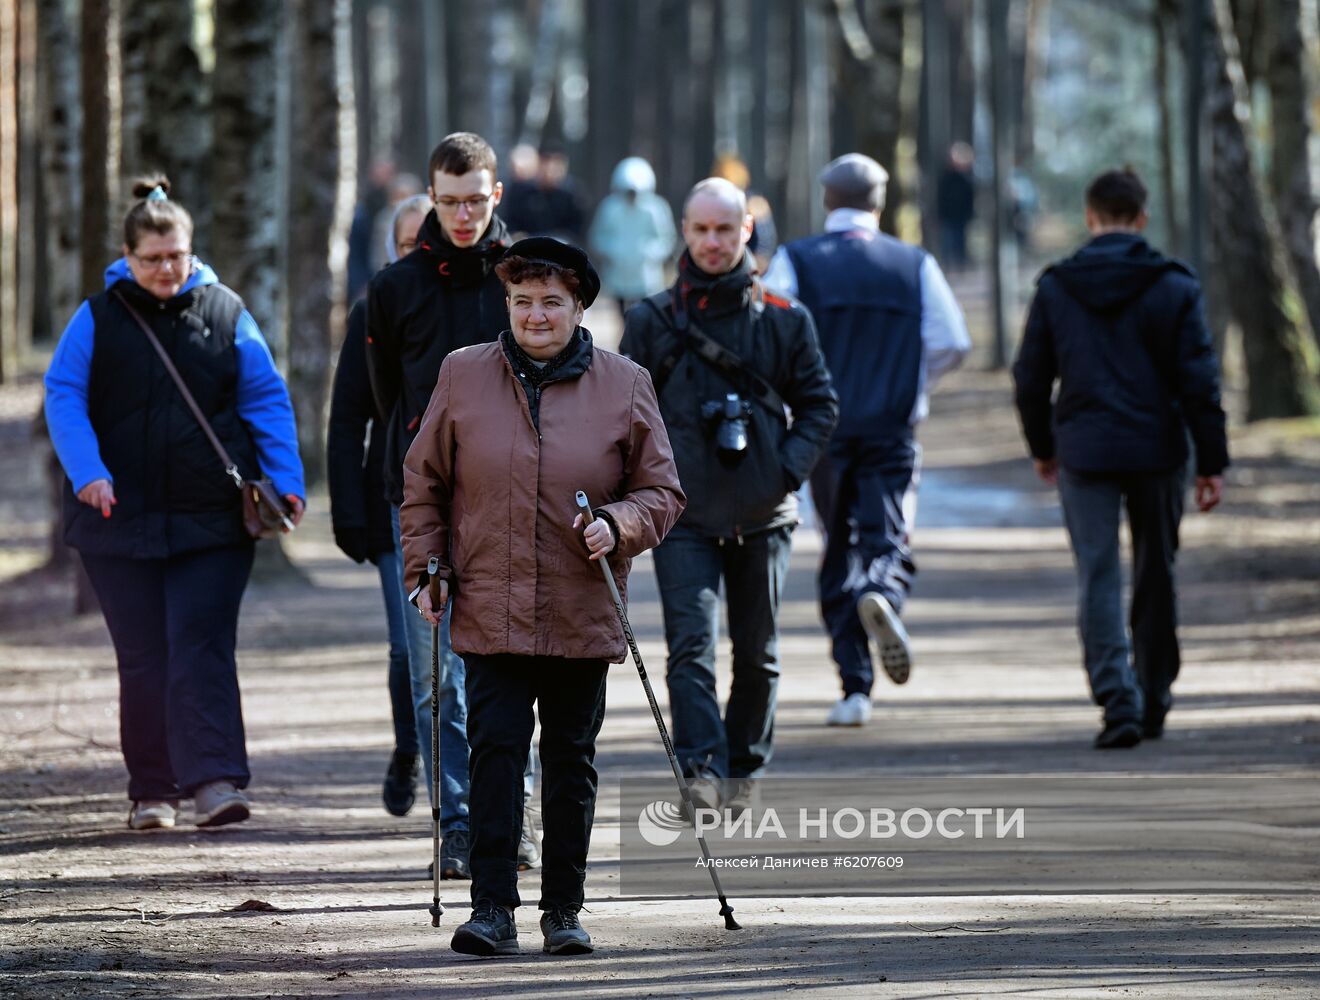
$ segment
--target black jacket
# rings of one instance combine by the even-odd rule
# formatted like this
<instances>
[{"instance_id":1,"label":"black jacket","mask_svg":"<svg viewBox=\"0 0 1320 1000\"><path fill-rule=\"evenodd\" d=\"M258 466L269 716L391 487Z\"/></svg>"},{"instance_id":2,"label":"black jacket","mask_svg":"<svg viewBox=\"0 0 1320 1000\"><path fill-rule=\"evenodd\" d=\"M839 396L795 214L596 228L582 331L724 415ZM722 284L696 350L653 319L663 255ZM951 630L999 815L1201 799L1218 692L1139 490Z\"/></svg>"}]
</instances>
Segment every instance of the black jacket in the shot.
<instances>
[{"instance_id":1,"label":"black jacket","mask_svg":"<svg viewBox=\"0 0 1320 1000\"><path fill-rule=\"evenodd\" d=\"M242 521L241 496L148 339L111 291L119 291L151 327L243 477L260 475L255 442L238 413L238 359L234 344L243 302L235 292L220 284L200 285L165 302L157 299L131 281L122 281L89 300L96 332L88 391L88 413L104 463L114 471L115 513L111 519L77 500L66 479L63 502L65 542L84 553L135 558L163 558L208 548L252 544Z\"/></svg>"},{"instance_id":2,"label":"black jacket","mask_svg":"<svg viewBox=\"0 0 1320 1000\"><path fill-rule=\"evenodd\" d=\"M1119 473L1170 471L1186 463L1188 431L1195 443L1197 475L1219 475L1228 463L1224 412L1220 403L1218 364L1204 317L1201 288L1193 272L1179 261L1162 256L1136 234L1112 233L1095 238L1069 258L1049 267L1040 277L1013 372L1017 405L1031 453L1037 459L1057 458L1062 466L1078 472ZM1054 380L1060 383L1057 399L1051 399Z\"/></svg>"},{"instance_id":3,"label":"black jacket","mask_svg":"<svg viewBox=\"0 0 1320 1000\"><path fill-rule=\"evenodd\" d=\"M366 366L366 304L359 300L351 310L334 378L327 435L327 471L332 525L336 542L345 553L359 562L393 549L389 507L384 492L383 459L385 444L385 422L377 418Z\"/></svg>"},{"instance_id":4,"label":"black jacket","mask_svg":"<svg viewBox=\"0 0 1320 1000\"><path fill-rule=\"evenodd\" d=\"M765 293L754 282L745 261L728 274L714 278L701 272L684 253L675 287L637 303L627 314L620 351L652 373L688 506L679 523L709 537L733 537L796 522L797 514L795 491L807 477L826 446L838 416L838 406L810 315L800 304ZM702 418L702 405L734 392L750 400L747 386L733 382L684 347L676 325L684 313L710 337L740 357L778 392L791 411L791 428L786 415L755 403L748 419L747 457L733 469L725 466L718 457L712 421ZM666 375L665 359L677 355L677 362Z\"/></svg>"},{"instance_id":5,"label":"black jacket","mask_svg":"<svg viewBox=\"0 0 1320 1000\"><path fill-rule=\"evenodd\" d=\"M475 247L458 249L447 240L433 210L428 214L418 234L418 249L377 273L369 283L367 299L367 364L377 411L387 424L383 463L386 495L395 506L402 502L403 459L421 422L444 358L457 348L494 341L509 325L505 292L493 269L510 243L503 223L496 217Z\"/></svg>"}]
</instances>

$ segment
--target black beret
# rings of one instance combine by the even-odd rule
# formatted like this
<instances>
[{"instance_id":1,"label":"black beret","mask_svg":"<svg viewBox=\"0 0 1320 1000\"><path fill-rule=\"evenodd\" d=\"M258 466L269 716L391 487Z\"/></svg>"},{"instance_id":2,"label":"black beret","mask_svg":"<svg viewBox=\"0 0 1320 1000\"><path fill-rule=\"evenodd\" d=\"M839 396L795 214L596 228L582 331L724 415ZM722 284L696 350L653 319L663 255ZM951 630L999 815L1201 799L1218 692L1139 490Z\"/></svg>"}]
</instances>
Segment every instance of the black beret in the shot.
<instances>
[{"instance_id":1,"label":"black beret","mask_svg":"<svg viewBox=\"0 0 1320 1000\"><path fill-rule=\"evenodd\" d=\"M584 306L590 306L599 294L601 282L585 251L574 245L551 237L540 236L522 239L510 246L504 255L505 259L515 257L551 263L573 272L579 280L577 295Z\"/></svg>"}]
</instances>

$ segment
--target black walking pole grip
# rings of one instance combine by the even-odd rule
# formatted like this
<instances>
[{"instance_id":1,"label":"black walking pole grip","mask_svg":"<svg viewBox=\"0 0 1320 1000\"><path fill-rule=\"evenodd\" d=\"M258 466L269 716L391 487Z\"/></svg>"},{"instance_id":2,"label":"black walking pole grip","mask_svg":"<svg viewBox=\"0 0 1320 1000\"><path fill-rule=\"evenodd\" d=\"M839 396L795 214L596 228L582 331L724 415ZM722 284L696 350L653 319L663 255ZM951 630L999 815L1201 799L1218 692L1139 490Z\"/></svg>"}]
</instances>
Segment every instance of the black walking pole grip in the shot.
<instances>
[{"instance_id":1,"label":"black walking pole grip","mask_svg":"<svg viewBox=\"0 0 1320 1000\"><path fill-rule=\"evenodd\" d=\"M439 797L440 793L439 762L439 625L432 625L431 675L432 683L431 714L432 727L431 740L433 848L433 900L429 909L432 927L439 927L440 917L444 911L439 898L439 887L441 878L439 836ZM440 604L442 596L447 596L444 592L444 581L438 579L439 557L431 556L428 561L427 571L428 575L427 585L433 613L443 614Z\"/></svg>"},{"instance_id":2,"label":"black walking pole grip","mask_svg":"<svg viewBox=\"0 0 1320 1000\"><path fill-rule=\"evenodd\" d=\"M646 695L672 770L679 788L688 816L692 818L696 837L721 906L719 913L724 918L726 930L738 930L742 927L733 917L733 908L725 896L705 838L695 827L695 808L688 785L680 767L666 726L647 673L606 555L599 562L613 603ZM586 494L577 490L575 500L585 525L590 525L594 519Z\"/></svg>"}]
</instances>

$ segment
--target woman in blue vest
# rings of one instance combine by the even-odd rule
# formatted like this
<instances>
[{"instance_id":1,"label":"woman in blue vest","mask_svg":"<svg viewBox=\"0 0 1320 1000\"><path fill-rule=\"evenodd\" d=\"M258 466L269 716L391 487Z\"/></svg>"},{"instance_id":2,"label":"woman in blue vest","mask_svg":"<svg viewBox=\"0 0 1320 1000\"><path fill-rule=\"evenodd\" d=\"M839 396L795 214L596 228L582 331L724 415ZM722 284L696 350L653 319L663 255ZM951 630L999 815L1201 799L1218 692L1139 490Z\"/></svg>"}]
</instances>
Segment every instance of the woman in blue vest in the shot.
<instances>
[{"instance_id":1,"label":"woman in blue vest","mask_svg":"<svg viewBox=\"0 0 1320 1000\"><path fill-rule=\"evenodd\" d=\"M191 253L192 217L169 197L169 181L155 176L134 185L135 202L124 220L124 256L106 268L106 290L82 303L62 335L45 379L47 420L54 446L68 479L64 500L64 537L80 553L113 639L119 669L121 743L129 775L130 829L173 827L180 800L191 797L198 826L216 826L247 819L250 806L242 791L249 779L235 658L237 617L253 560L254 544L243 523L241 495L133 313L149 325L244 479L267 476L291 504L294 525L301 519L305 494L292 405L261 333L239 297Z\"/></svg>"}]
</instances>

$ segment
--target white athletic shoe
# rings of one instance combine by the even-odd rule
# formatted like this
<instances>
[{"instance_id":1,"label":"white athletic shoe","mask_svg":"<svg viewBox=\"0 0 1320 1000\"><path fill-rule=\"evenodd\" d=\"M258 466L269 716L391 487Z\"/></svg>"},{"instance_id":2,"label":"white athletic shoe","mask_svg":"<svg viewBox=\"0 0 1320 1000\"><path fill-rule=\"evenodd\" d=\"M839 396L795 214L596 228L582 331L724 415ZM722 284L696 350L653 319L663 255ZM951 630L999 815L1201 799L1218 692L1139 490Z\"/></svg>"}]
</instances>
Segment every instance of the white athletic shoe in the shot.
<instances>
[{"instance_id":1,"label":"white athletic shoe","mask_svg":"<svg viewBox=\"0 0 1320 1000\"><path fill-rule=\"evenodd\" d=\"M879 593L867 592L858 600L858 616L870 639L879 649L881 664L885 672L894 683L903 684L909 679L911 665L911 651L909 637L898 615L886 599Z\"/></svg>"},{"instance_id":2,"label":"white athletic shoe","mask_svg":"<svg viewBox=\"0 0 1320 1000\"><path fill-rule=\"evenodd\" d=\"M196 825L200 827L212 827L248 820L250 813L250 805L243 793L236 788L233 783L225 780L219 780L205 784L194 791L194 810Z\"/></svg>"},{"instance_id":3,"label":"white athletic shoe","mask_svg":"<svg viewBox=\"0 0 1320 1000\"><path fill-rule=\"evenodd\" d=\"M871 717L872 707L869 697L863 693L857 692L837 702L831 709L827 717L826 723L830 726L838 726L859 727L865 725Z\"/></svg>"},{"instance_id":4,"label":"white athletic shoe","mask_svg":"<svg viewBox=\"0 0 1320 1000\"><path fill-rule=\"evenodd\" d=\"M133 830L168 829L175 827L177 803L163 800L134 801L127 824Z\"/></svg>"}]
</instances>

